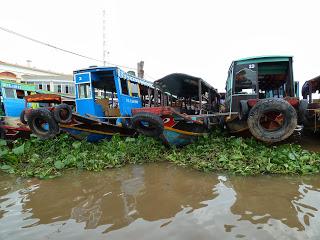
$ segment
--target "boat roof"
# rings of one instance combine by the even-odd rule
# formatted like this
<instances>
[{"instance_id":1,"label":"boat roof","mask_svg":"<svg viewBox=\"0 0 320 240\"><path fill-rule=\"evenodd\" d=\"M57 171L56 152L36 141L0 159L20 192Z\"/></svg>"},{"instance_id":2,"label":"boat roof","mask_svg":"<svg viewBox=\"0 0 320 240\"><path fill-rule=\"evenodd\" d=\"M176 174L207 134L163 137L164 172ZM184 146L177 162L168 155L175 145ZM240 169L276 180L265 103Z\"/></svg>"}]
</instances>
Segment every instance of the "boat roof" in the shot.
<instances>
[{"instance_id":1,"label":"boat roof","mask_svg":"<svg viewBox=\"0 0 320 240\"><path fill-rule=\"evenodd\" d=\"M202 79L201 78L181 73L175 73L168 75L154 82L154 86L160 88L161 91L167 92L178 97L198 97L198 84L200 80L201 82L202 88L202 92L207 92L211 91L214 95L219 95L216 89L213 87L208 83Z\"/></svg>"},{"instance_id":2,"label":"boat roof","mask_svg":"<svg viewBox=\"0 0 320 240\"><path fill-rule=\"evenodd\" d=\"M61 103L61 96L56 94L32 94L34 95L29 95L24 97L25 101L30 103L33 102L50 103Z\"/></svg>"},{"instance_id":3,"label":"boat roof","mask_svg":"<svg viewBox=\"0 0 320 240\"><path fill-rule=\"evenodd\" d=\"M89 73L87 72L94 73L101 73L109 71L109 72L111 71L115 73L117 73L120 78L123 78L128 80L142 85L147 86L152 88L153 86L153 82L146 80L142 78L137 77L129 73L128 73L121 69L117 67L109 67L101 66L99 67L92 67L78 70L74 71L74 74L85 73Z\"/></svg>"},{"instance_id":4,"label":"boat roof","mask_svg":"<svg viewBox=\"0 0 320 240\"><path fill-rule=\"evenodd\" d=\"M36 86L34 85L22 83L19 83L12 81L0 79L0 87L8 88L12 88L20 90L32 91L36 91Z\"/></svg>"},{"instance_id":5,"label":"boat roof","mask_svg":"<svg viewBox=\"0 0 320 240\"><path fill-rule=\"evenodd\" d=\"M320 90L320 75L318 76L313 78L305 82L302 87L302 95L304 96L310 94L309 89L310 85L311 86L311 90L313 94L314 93L318 90Z\"/></svg>"},{"instance_id":6,"label":"boat roof","mask_svg":"<svg viewBox=\"0 0 320 240\"><path fill-rule=\"evenodd\" d=\"M294 56L284 55L272 55L268 56L267 55L263 56L255 56L251 57L243 58L236 60L232 61L235 62L237 62L237 64L256 63L265 62L274 62L285 61L289 61Z\"/></svg>"}]
</instances>

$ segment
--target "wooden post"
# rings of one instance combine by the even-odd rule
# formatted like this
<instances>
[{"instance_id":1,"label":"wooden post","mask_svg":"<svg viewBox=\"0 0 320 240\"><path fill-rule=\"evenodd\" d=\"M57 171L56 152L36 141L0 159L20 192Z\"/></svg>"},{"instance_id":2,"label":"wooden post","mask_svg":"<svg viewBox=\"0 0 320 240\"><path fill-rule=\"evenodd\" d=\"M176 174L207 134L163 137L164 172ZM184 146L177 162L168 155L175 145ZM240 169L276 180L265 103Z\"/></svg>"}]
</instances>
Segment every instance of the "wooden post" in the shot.
<instances>
[{"instance_id":1,"label":"wooden post","mask_svg":"<svg viewBox=\"0 0 320 240\"><path fill-rule=\"evenodd\" d=\"M148 107L151 107L151 88L148 88Z\"/></svg>"},{"instance_id":2,"label":"wooden post","mask_svg":"<svg viewBox=\"0 0 320 240\"><path fill-rule=\"evenodd\" d=\"M112 97L111 101L112 105L112 109L114 106L114 92L112 92L112 96L110 97ZM106 96L105 97L106 99Z\"/></svg>"},{"instance_id":3,"label":"wooden post","mask_svg":"<svg viewBox=\"0 0 320 240\"><path fill-rule=\"evenodd\" d=\"M201 115L202 112L202 87L201 82L202 84L201 79L199 79L198 82L198 90L199 104L199 109Z\"/></svg>"},{"instance_id":4,"label":"wooden post","mask_svg":"<svg viewBox=\"0 0 320 240\"><path fill-rule=\"evenodd\" d=\"M309 85L309 103L312 103L312 85L310 80ZM315 115L317 115L316 113Z\"/></svg>"},{"instance_id":5,"label":"wooden post","mask_svg":"<svg viewBox=\"0 0 320 240\"><path fill-rule=\"evenodd\" d=\"M213 106L212 102L213 102L212 96L212 92L209 88L208 97L208 101L209 105L208 103L209 109L209 110L213 110ZM216 101L216 98L215 99Z\"/></svg>"},{"instance_id":6,"label":"wooden post","mask_svg":"<svg viewBox=\"0 0 320 240\"><path fill-rule=\"evenodd\" d=\"M104 88L103 92L104 90L104 98L106 98L106 88Z\"/></svg>"},{"instance_id":7,"label":"wooden post","mask_svg":"<svg viewBox=\"0 0 320 240\"><path fill-rule=\"evenodd\" d=\"M157 107L158 105L158 91L155 87L154 92L154 106Z\"/></svg>"},{"instance_id":8,"label":"wooden post","mask_svg":"<svg viewBox=\"0 0 320 240\"><path fill-rule=\"evenodd\" d=\"M164 95L165 95L162 91L160 94L160 106L164 106Z\"/></svg>"}]
</instances>

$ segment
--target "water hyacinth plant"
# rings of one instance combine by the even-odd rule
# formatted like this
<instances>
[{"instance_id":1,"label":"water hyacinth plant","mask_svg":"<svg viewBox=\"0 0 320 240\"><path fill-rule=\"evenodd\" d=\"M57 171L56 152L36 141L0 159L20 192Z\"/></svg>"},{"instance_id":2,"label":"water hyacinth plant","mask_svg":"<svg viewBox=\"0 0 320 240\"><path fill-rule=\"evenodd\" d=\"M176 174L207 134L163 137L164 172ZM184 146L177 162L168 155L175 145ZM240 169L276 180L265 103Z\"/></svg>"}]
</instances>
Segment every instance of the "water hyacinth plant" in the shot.
<instances>
[{"instance_id":1,"label":"water hyacinth plant","mask_svg":"<svg viewBox=\"0 0 320 240\"><path fill-rule=\"evenodd\" d=\"M0 169L5 172L19 175L25 177L52 178L60 175L64 169L81 169L95 171L100 171L104 169L120 167L126 164L139 164L162 161L167 161L181 166L193 168L202 171L224 172L242 175L273 174L309 174L320 173L320 153L311 152L303 149L298 145L290 144L275 146L266 145L251 138L246 139L214 134L201 138L194 143L182 148L172 148L164 146L160 141L143 136L139 136L135 138L121 138L115 135L111 141L103 141L95 144L84 141L77 141L63 134L55 138L43 141L33 137L28 140L19 140L9 147L5 141L0 140Z\"/></svg>"}]
</instances>

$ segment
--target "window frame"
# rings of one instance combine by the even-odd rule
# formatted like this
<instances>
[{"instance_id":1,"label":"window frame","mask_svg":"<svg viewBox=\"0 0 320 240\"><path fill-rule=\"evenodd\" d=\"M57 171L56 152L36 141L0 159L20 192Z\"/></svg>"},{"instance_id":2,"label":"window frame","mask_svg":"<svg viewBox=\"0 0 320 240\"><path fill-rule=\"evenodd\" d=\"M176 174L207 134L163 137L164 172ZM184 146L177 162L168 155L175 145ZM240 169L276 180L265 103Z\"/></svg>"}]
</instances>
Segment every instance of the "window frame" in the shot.
<instances>
[{"instance_id":1,"label":"window frame","mask_svg":"<svg viewBox=\"0 0 320 240\"><path fill-rule=\"evenodd\" d=\"M79 99L92 99L93 97L92 91L91 87L92 89L91 83L87 82L83 83L80 83L76 84L77 92L76 98ZM84 85L88 86L87 91L88 89L87 96L85 97L81 97L81 86L82 86Z\"/></svg>"},{"instance_id":2,"label":"window frame","mask_svg":"<svg viewBox=\"0 0 320 240\"><path fill-rule=\"evenodd\" d=\"M130 85L129 90L131 98L132 97L140 98L141 97L139 84L135 82L129 81L128 82ZM136 88L137 92L134 92L138 95L137 96L133 96L133 91L131 90L133 90L132 86L136 86Z\"/></svg>"},{"instance_id":3,"label":"window frame","mask_svg":"<svg viewBox=\"0 0 320 240\"><path fill-rule=\"evenodd\" d=\"M5 98L12 99L17 99L16 92L15 90L17 89L4 87L3 90L4 88L4 92ZM7 97L7 93L6 90L11 90L13 94L13 97Z\"/></svg>"},{"instance_id":4,"label":"window frame","mask_svg":"<svg viewBox=\"0 0 320 240\"><path fill-rule=\"evenodd\" d=\"M120 84L121 94L123 95L130 96L129 86L128 84L128 80L124 78L119 78ZM125 94L123 90L124 90L122 83L122 81L125 81L126 85L126 92Z\"/></svg>"}]
</instances>

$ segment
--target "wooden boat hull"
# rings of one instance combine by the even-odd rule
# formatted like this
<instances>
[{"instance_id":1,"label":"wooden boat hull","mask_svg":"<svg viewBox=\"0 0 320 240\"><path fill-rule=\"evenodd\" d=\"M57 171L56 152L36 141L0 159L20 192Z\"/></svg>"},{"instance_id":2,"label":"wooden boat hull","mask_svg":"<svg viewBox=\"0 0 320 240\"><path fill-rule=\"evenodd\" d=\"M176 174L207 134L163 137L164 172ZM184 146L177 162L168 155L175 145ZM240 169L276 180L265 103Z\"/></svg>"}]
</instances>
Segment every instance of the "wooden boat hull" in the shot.
<instances>
[{"instance_id":1,"label":"wooden boat hull","mask_svg":"<svg viewBox=\"0 0 320 240\"><path fill-rule=\"evenodd\" d=\"M206 133L197 133L189 131L183 131L176 129L168 127L165 127L164 131L161 137L161 138L166 144L171 145L178 146L182 146L187 145L197 140L199 136L204 136L208 134Z\"/></svg>"},{"instance_id":2,"label":"wooden boat hull","mask_svg":"<svg viewBox=\"0 0 320 240\"><path fill-rule=\"evenodd\" d=\"M0 138L7 140L11 140L13 141L21 138L22 139L26 139L30 138L31 132L32 131L28 128L24 126L18 127L14 127L6 125L1 125L0 128Z\"/></svg>"},{"instance_id":3,"label":"wooden boat hull","mask_svg":"<svg viewBox=\"0 0 320 240\"><path fill-rule=\"evenodd\" d=\"M319 131L320 127L320 103L309 103L308 105L308 109L307 113L304 117L302 121L303 127L304 125L304 130L314 132Z\"/></svg>"},{"instance_id":4,"label":"wooden boat hull","mask_svg":"<svg viewBox=\"0 0 320 240\"><path fill-rule=\"evenodd\" d=\"M124 127L106 123L107 122L102 122L98 120L93 119L84 117L77 114L73 114L72 121L67 124L60 124L60 129L69 134L73 137L80 140L85 140L91 142L97 142L106 139L111 139L115 135L119 135L125 137L133 136L137 132L133 129Z\"/></svg>"},{"instance_id":5,"label":"wooden boat hull","mask_svg":"<svg viewBox=\"0 0 320 240\"><path fill-rule=\"evenodd\" d=\"M248 131L249 128L246 120L241 120L237 117L235 117L235 118L227 120L225 122L227 128L230 133L238 133Z\"/></svg>"},{"instance_id":6,"label":"wooden boat hull","mask_svg":"<svg viewBox=\"0 0 320 240\"><path fill-rule=\"evenodd\" d=\"M183 146L191 143L195 141L199 137L208 134L209 130L207 126L201 121L198 121L193 119L187 115L176 112L173 108L169 107L153 107L149 108L134 109L133 113L135 114L139 112L146 112L154 114L160 116L163 122L164 128L162 133L159 137L166 145Z\"/></svg>"},{"instance_id":7,"label":"wooden boat hull","mask_svg":"<svg viewBox=\"0 0 320 240\"><path fill-rule=\"evenodd\" d=\"M16 140L22 138L22 139L26 139L30 138L31 133L32 133L30 129L27 125L21 124L18 118L9 117L5 117L4 119L0 121L0 138L3 139L11 141Z\"/></svg>"}]
</instances>

